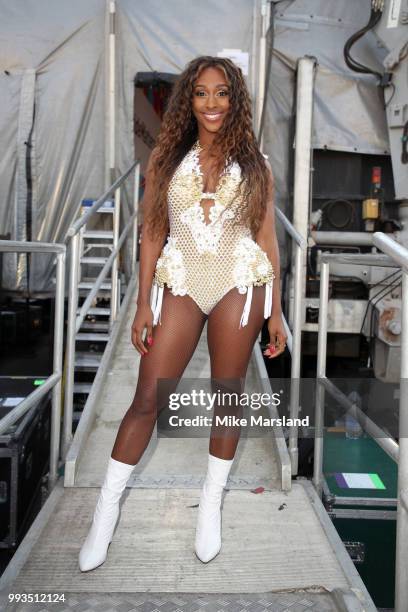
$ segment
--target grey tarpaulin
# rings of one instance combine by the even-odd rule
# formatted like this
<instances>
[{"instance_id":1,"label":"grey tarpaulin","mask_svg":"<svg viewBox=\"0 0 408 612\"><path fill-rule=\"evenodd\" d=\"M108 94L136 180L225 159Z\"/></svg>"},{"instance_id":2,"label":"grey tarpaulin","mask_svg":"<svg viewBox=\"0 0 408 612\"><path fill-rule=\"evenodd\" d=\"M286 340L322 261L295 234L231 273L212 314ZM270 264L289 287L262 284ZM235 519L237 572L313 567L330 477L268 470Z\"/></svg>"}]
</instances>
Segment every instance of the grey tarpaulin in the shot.
<instances>
[{"instance_id":1,"label":"grey tarpaulin","mask_svg":"<svg viewBox=\"0 0 408 612\"><path fill-rule=\"evenodd\" d=\"M32 225L32 240L64 241L68 227L76 216L82 197L97 197L105 188L106 70L105 42L107 29L105 0L57 0L22 0L18 2L0 0L0 130L3 154L0 159L0 234L10 234L12 239L27 240L27 220ZM369 20L370 0L351 3L347 0L285 0L276 4L274 47L264 129L264 150L269 156L275 174L277 203L290 217L291 203L288 199L288 156L293 143L292 120L295 71L298 58L306 54L317 58L313 146L367 153L383 153L388 147L384 115L374 77L350 72L343 59L344 42ZM133 81L137 72L153 71L178 74L190 59L200 54L215 54L225 48L242 49L250 54L250 69L252 64L254 7L259 9L260 0L209 0L205 3L188 0L149 0L117 0L117 172L123 172L135 157L133 146ZM371 32L352 48L360 61L380 70L385 53ZM34 291L52 291L52 260L43 256L30 271L30 288ZM3 286L10 288L25 288L27 282L24 256L20 256L17 273L14 256L9 256L3 264ZM126 193L122 227L130 213L131 185ZM30 146L30 176L26 176L26 146ZM248 83L252 92L254 84L250 73ZM254 33L259 34L259 20ZM285 244L280 231L279 242Z\"/></svg>"},{"instance_id":2,"label":"grey tarpaulin","mask_svg":"<svg viewBox=\"0 0 408 612\"><path fill-rule=\"evenodd\" d=\"M104 63L105 3L100 0L74 0L69 2L46 0L24 0L17 2L0 0L0 130L3 154L0 159L0 234L10 234L11 239L20 240L64 241L66 232L76 213L82 197L99 194L103 185L105 144L104 125ZM34 291L52 290L53 258L45 255L36 255L31 258L30 288ZM27 287L26 255L19 255L17 277L14 262L18 260L15 255L4 256L3 287L22 289ZM29 189L26 162L27 141L34 117L34 124L30 152L32 189ZM31 75L33 75L34 97L30 95Z\"/></svg>"}]
</instances>

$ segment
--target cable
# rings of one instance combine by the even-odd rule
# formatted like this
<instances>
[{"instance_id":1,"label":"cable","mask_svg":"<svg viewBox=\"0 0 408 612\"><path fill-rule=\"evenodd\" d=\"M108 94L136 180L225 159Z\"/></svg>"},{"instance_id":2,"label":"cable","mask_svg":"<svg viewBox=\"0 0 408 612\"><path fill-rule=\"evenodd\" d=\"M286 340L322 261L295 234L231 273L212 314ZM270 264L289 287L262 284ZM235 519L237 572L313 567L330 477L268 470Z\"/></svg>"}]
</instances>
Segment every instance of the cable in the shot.
<instances>
[{"instance_id":1,"label":"cable","mask_svg":"<svg viewBox=\"0 0 408 612\"><path fill-rule=\"evenodd\" d=\"M394 83L390 81L388 84L388 86L392 87L392 93L390 97L386 103L385 102L384 108L386 108L388 106L392 99L394 95L396 90L395 85Z\"/></svg>"},{"instance_id":2,"label":"cable","mask_svg":"<svg viewBox=\"0 0 408 612\"><path fill-rule=\"evenodd\" d=\"M364 325L366 319L369 306L372 300L374 300L385 288L383 287L380 291L370 298L368 300L363 320L360 331L360 334L362 334ZM400 274L400 270L399 269L394 272L390 274L376 283L372 285L372 289L383 283L385 281L398 274ZM386 288L390 287L389 286L388 284Z\"/></svg>"},{"instance_id":3,"label":"cable","mask_svg":"<svg viewBox=\"0 0 408 612\"><path fill-rule=\"evenodd\" d=\"M388 289L390 285L386 285L388 286L384 287L378 292L375 295L368 299L368 300L364 316L362 324L360 331L360 334L362 334L364 325L367 315L369 306L373 300L387 289ZM379 285L385 281L396 275L400 274L400 270L398 270L393 273L392 273L380 281L374 284L372 287L373 288Z\"/></svg>"},{"instance_id":4,"label":"cable","mask_svg":"<svg viewBox=\"0 0 408 612\"><path fill-rule=\"evenodd\" d=\"M343 51L345 62L350 69L356 72L376 75L382 82L383 74L368 67L362 64L353 58L350 53L351 47L363 36L369 31L374 28L381 19L383 12L383 3L378 3L374 0L371 5L370 17L367 25L352 35L345 44Z\"/></svg>"},{"instance_id":5,"label":"cable","mask_svg":"<svg viewBox=\"0 0 408 612\"><path fill-rule=\"evenodd\" d=\"M401 284L401 280L402 274L400 274L398 278L389 285L388 285L378 292L375 297L379 296L377 300L373 302L374 298L371 298L370 303L371 303L370 324L370 337L372 334L372 324L373 318L374 308L378 303L380 301L394 289Z\"/></svg>"}]
</instances>

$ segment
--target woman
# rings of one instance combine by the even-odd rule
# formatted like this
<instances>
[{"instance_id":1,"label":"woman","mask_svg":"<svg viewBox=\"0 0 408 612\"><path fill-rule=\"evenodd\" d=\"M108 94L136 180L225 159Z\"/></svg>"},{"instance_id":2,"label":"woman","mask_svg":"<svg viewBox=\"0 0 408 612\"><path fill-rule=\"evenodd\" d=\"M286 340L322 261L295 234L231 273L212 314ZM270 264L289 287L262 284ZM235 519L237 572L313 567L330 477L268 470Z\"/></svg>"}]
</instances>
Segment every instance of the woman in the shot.
<instances>
[{"instance_id":1,"label":"woman","mask_svg":"<svg viewBox=\"0 0 408 612\"><path fill-rule=\"evenodd\" d=\"M132 342L142 357L134 399L120 425L94 515L92 526L79 554L79 564L82 571L93 569L105 561L119 514L119 500L130 476L148 444L158 415L164 406L156 395L158 378L179 380L192 357L206 321L212 380L226 379L242 389L254 344L266 318L271 342L264 354L271 358L278 356L285 348L286 336L282 321L279 275L279 260L273 205L274 185L271 167L259 150L252 128L251 101L241 70L230 59L202 56L191 61L184 70L173 90L157 142L148 163L143 201L145 218L142 235L137 309L132 328ZM241 432L235 427L218 426L211 429L207 474L200 497L194 550L201 561L208 562L221 550L221 500ZM237 414L238 406L228 409L222 406L223 414ZM147 329L146 342L141 338Z\"/></svg>"}]
</instances>

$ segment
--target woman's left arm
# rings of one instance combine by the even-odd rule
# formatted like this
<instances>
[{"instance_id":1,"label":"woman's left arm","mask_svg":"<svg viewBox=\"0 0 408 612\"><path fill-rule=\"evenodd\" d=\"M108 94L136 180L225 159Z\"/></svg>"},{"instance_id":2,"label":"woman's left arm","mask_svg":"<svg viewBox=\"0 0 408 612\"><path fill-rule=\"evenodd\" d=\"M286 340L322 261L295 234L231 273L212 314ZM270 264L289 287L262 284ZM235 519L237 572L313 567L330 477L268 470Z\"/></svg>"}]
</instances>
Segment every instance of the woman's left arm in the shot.
<instances>
[{"instance_id":1,"label":"woman's left arm","mask_svg":"<svg viewBox=\"0 0 408 612\"><path fill-rule=\"evenodd\" d=\"M265 160L269 173L269 179L266 212L264 218L255 238L260 247L265 251L272 264L275 276L273 283L272 302L272 310L270 318L268 320L268 329L270 337L270 342L264 354L270 358L275 357L283 352L285 348L287 338L286 331L283 324L282 317L281 295L280 288L280 260L277 236L276 234L274 202L275 190L275 182L271 166L268 160Z\"/></svg>"}]
</instances>

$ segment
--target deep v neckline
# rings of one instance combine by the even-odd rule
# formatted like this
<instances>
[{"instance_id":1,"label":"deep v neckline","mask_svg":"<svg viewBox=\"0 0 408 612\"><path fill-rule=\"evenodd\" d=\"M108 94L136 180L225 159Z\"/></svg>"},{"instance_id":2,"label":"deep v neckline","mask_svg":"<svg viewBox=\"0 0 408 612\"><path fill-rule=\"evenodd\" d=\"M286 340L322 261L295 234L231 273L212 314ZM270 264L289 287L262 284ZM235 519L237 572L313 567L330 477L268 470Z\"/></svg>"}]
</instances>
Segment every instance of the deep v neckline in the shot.
<instances>
[{"instance_id":1,"label":"deep v neckline","mask_svg":"<svg viewBox=\"0 0 408 612\"><path fill-rule=\"evenodd\" d=\"M200 178L201 194L201 199L213 199L215 201L221 184L222 178L227 172L227 168L224 168L221 172L217 180L216 186L214 191L210 192L204 190L204 175L202 165L200 161L200 152L202 148L198 138L193 147L193 153L195 158L197 173ZM209 198L204 198L203 195L210 195L215 197ZM200 201L200 207L201 205L201 200Z\"/></svg>"}]
</instances>

